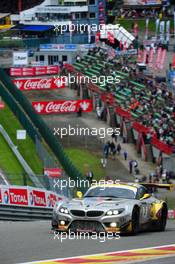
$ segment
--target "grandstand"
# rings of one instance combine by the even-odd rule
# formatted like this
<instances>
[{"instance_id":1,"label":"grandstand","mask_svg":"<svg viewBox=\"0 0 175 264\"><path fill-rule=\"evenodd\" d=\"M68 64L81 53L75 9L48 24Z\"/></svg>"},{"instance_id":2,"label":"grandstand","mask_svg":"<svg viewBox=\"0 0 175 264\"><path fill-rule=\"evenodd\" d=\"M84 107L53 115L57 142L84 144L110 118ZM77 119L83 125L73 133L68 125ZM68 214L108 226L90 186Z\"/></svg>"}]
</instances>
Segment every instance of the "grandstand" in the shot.
<instances>
[{"instance_id":1,"label":"grandstand","mask_svg":"<svg viewBox=\"0 0 175 264\"><path fill-rule=\"evenodd\" d=\"M90 51L80 62L76 62L74 65L75 70L82 73L87 76L91 77L94 76L106 75L120 76L121 83L117 85L115 83L103 86L99 83L98 85L100 93L104 93L112 95L113 99L113 104L116 108L116 114L118 114L132 123L132 127L134 127L142 132L146 144L152 144L157 146L162 151L169 154L175 151L175 106L171 92L167 88L165 83L161 84L157 84L153 79L148 80L141 74L136 72L136 64L133 62L121 61L115 57L114 59L109 61L107 58L108 56L105 50L97 48Z\"/></svg>"}]
</instances>

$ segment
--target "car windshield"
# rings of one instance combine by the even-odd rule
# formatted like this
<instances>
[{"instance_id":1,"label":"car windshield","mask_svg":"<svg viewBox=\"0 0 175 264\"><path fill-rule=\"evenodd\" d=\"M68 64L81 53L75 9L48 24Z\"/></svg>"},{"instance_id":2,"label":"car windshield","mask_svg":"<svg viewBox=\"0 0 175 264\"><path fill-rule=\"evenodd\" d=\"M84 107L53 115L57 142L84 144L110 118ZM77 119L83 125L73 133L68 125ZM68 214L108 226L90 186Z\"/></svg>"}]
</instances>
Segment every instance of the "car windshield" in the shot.
<instances>
[{"instance_id":1,"label":"car windshield","mask_svg":"<svg viewBox=\"0 0 175 264\"><path fill-rule=\"evenodd\" d=\"M122 198L131 199L135 199L136 195L136 193L132 190L128 188L120 187L108 187L102 188L104 187L96 187L87 191L87 192L84 197L101 197Z\"/></svg>"}]
</instances>

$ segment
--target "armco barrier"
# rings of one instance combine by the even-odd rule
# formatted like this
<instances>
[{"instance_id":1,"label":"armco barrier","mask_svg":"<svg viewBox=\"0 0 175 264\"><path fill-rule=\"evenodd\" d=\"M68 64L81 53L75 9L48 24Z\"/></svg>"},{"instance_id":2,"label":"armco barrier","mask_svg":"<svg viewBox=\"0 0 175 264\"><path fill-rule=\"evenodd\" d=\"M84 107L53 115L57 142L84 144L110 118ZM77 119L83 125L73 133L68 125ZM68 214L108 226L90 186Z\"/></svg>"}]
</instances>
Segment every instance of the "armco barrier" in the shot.
<instances>
[{"instance_id":1,"label":"armco barrier","mask_svg":"<svg viewBox=\"0 0 175 264\"><path fill-rule=\"evenodd\" d=\"M12 82L8 75L5 73L3 69L0 69L0 81L4 84L0 86L4 92L0 92L2 97L3 97L4 101L6 101L16 115L16 113L14 105L10 105L9 101L7 100L8 94L7 96L7 91L9 92L11 96L13 96L29 117L32 122L47 143L50 147L55 155L58 159L63 167L66 173L73 179L77 181L77 179L81 179L84 177L83 176L80 172L72 163L68 157L65 153L63 148L60 142L57 137L54 136L52 132L41 117L35 113L35 112L31 105L27 99L17 88ZM25 125L22 121L20 118L21 124ZM11 103L14 104L14 103L11 98ZM18 113L18 116L20 116L20 113ZM21 114L23 113L22 111Z\"/></svg>"},{"instance_id":2,"label":"armco barrier","mask_svg":"<svg viewBox=\"0 0 175 264\"><path fill-rule=\"evenodd\" d=\"M56 193L41 189L27 186L16 186L4 185L0 185L0 220L24 220L50 219L52 212L53 208L57 202L61 202L63 200L67 199L66 197L56 194Z\"/></svg>"},{"instance_id":3,"label":"armco barrier","mask_svg":"<svg viewBox=\"0 0 175 264\"><path fill-rule=\"evenodd\" d=\"M22 221L41 220L50 220L52 216L52 212L53 210L51 207L50 209L48 208L42 209L44 208L39 208L14 206L0 205L0 220L13 221Z\"/></svg>"}]
</instances>

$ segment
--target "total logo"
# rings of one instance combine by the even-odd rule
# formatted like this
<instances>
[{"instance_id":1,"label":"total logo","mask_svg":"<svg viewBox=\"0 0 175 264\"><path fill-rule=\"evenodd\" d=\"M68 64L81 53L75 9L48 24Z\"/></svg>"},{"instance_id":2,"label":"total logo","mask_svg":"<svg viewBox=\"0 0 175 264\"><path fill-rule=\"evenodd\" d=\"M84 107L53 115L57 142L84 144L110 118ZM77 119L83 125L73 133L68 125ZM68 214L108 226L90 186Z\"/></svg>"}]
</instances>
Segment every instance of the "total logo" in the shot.
<instances>
[{"instance_id":1,"label":"total logo","mask_svg":"<svg viewBox=\"0 0 175 264\"><path fill-rule=\"evenodd\" d=\"M5 204L8 204L9 202L9 191L5 191L3 196Z\"/></svg>"}]
</instances>

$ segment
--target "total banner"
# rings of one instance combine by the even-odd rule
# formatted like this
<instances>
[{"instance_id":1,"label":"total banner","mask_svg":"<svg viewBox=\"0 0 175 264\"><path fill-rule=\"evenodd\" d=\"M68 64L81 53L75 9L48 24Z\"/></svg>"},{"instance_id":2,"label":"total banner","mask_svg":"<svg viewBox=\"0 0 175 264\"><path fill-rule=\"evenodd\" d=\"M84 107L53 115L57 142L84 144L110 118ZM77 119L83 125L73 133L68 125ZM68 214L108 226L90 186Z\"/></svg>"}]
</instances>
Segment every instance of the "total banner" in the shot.
<instances>
[{"instance_id":1,"label":"total banner","mask_svg":"<svg viewBox=\"0 0 175 264\"><path fill-rule=\"evenodd\" d=\"M42 189L30 187L20 186L14 186L0 185L0 204L13 206L22 206L37 207L52 208L56 205L54 204L66 198L53 192Z\"/></svg>"},{"instance_id":2,"label":"total banner","mask_svg":"<svg viewBox=\"0 0 175 264\"><path fill-rule=\"evenodd\" d=\"M49 75L55 74L59 74L60 70L59 66L55 65L50 65L52 66L45 66L27 67L11 67L10 70L10 76L16 77L31 76Z\"/></svg>"},{"instance_id":3,"label":"total banner","mask_svg":"<svg viewBox=\"0 0 175 264\"><path fill-rule=\"evenodd\" d=\"M28 90L41 90L52 89L65 88L65 83L63 79L61 78L47 78L49 79L43 78L36 78L34 79L17 79L13 80L13 82L17 87L18 89L23 91Z\"/></svg>"},{"instance_id":4,"label":"total banner","mask_svg":"<svg viewBox=\"0 0 175 264\"><path fill-rule=\"evenodd\" d=\"M81 107L83 113L84 112L91 112L93 109L92 100L90 99L86 99L82 100L71 100L47 101L42 101L32 102L32 105L35 110L38 114L50 114L67 113L73 113L78 112L78 111Z\"/></svg>"}]
</instances>

